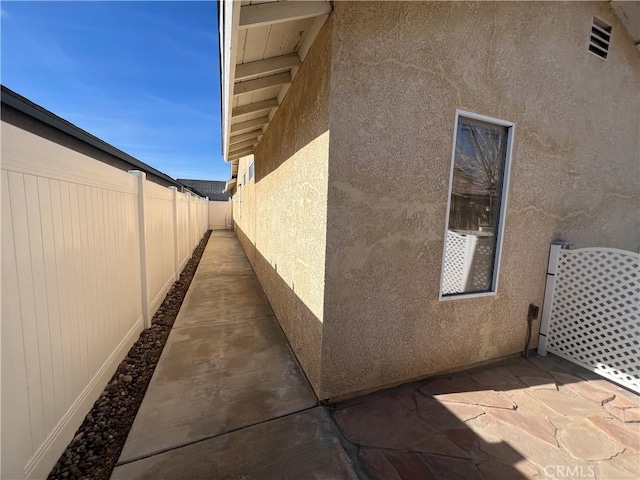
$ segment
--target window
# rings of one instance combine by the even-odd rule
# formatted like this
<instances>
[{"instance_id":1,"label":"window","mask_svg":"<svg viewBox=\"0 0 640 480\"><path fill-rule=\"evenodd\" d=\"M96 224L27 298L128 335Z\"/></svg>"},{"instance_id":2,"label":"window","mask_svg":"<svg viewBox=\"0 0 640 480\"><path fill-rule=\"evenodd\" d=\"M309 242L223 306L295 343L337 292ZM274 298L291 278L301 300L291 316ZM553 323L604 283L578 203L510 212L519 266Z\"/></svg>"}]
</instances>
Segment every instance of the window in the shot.
<instances>
[{"instance_id":1,"label":"window","mask_svg":"<svg viewBox=\"0 0 640 480\"><path fill-rule=\"evenodd\" d=\"M254 162L252 162L249 166L249 180L253 179L254 177Z\"/></svg>"},{"instance_id":2,"label":"window","mask_svg":"<svg viewBox=\"0 0 640 480\"><path fill-rule=\"evenodd\" d=\"M245 186L248 182L248 177L247 179L248 173L246 170L243 175L243 183Z\"/></svg>"},{"instance_id":3,"label":"window","mask_svg":"<svg viewBox=\"0 0 640 480\"><path fill-rule=\"evenodd\" d=\"M503 234L510 161L514 129L513 123L457 110L453 148L441 285L441 298L484 295L496 293L501 243Z\"/></svg>"}]
</instances>

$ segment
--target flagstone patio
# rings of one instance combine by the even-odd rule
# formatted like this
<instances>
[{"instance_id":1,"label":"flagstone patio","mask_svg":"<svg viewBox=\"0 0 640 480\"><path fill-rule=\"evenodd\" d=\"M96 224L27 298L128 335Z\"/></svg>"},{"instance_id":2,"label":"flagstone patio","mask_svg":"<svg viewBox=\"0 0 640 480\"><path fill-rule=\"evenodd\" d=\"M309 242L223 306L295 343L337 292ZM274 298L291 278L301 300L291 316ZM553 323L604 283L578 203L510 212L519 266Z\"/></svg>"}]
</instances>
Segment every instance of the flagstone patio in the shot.
<instances>
[{"instance_id":1,"label":"flagstone patio","mask_svg":"<svg viewBox=\"0 0 640 480\"><path fill-rule=\"evenodd\" d=\"M402 479L480 480L509 479L582 479L619 480L640 478L640 402L638 396L558 357L516 358L465 372L406 385L349 401L337 406L333 414L345 437L353 444L354 460L359 461L371 479L397 480Z\"/></svg>"}]
</instances>

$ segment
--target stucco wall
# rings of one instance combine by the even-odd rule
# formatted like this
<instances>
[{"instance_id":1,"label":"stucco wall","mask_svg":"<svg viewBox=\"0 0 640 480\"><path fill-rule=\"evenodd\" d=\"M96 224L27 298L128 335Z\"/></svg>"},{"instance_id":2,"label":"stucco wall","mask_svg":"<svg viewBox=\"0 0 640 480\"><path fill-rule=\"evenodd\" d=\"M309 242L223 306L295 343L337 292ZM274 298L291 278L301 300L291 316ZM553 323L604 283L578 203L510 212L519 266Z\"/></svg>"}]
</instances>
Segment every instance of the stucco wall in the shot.
<instances>
[{"instance_id":1,"label":"stucco wall","mask_svg":"<svg viewBox=\"0 0 640 480\"><path fill-rule=\"evenodd\" d=\"M326 275L322 363L322 397L333 397L388 385L522 351L524 344L528 303L542 304L549 242L561 236L579 246L607 246L637 251L640 244L638 205L639 159L640 55L607 3L567 3L367 2L334 2L329 120L330 129ZM438 301L455 112L458 108L515 122L516 128L498 294L491 297ZM587 52L587 38L594 14L613 25L612 47L607 62ZM284 196L290 193L283 174L278 189ZM273 234L294 241L290 229ZM282 258L277 267L288 272L292 267ZM278 132L278 141L287 138L287 129ZM269 210L258 217L271 223ZM258 152L268 153L263 141Z\"/></svg>"},{"instance_id":2,"label":"stucco wall","mask_svg":"<svg viewBox=\"0 0 640 480\"><path fill-rule=\"evenodd\" d=\"M324 281L329 138L328 121L331 38L331 21L329 20L320 32L284 99L255 151L255 179L240 187L241 191L234 198L234 217L239 237L270 302L300 362L317 393L320 388L320 360L324 295ZM238 177L240 181L246 168L252 157L246 157L239 162ZM239 198L242 197L242 212L238 212Z\"/></svg>"}]
</instances>

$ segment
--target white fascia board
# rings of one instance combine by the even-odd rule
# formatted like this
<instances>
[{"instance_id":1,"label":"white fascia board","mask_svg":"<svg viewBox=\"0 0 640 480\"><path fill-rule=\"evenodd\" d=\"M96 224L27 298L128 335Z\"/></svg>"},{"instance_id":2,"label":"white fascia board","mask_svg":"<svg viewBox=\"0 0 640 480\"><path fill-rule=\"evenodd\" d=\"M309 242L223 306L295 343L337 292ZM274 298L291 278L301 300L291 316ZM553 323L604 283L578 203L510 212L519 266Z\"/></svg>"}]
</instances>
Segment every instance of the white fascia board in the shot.
<instances>
[{"instance_id":1,"label":"white fascia board","mask_svg":"<svg viewBox=\"0 0 640 480\"><path fill-rule=\"evenodd\" d=\"M240 16L241 2L230 0L222 0L223 17L221 25L223 30L221 36L223 41L222 56L223 63L222 68L223 96L222 100L223 104L223 116L222 120L223 140L223 158L227 161L229 146L231 115L236 61L235 57L237 45L237 35Z\"/></svg>"}]
</instances>

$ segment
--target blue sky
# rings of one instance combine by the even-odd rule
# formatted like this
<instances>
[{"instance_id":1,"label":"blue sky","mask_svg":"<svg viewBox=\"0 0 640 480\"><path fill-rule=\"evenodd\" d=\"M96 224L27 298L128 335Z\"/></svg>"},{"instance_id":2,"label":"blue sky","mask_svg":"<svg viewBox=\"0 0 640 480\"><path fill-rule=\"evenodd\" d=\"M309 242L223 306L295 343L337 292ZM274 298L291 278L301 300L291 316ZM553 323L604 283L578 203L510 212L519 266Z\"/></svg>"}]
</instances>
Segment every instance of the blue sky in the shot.
<instances>
[{"instance_id":1,"label":"blue sky","mask_svg":"<svg viewBox=\"0 0 640 480\"><path fill-rule=\"evenodd\" d=\"M91 2L14 2L4 0L1 7L2 47L1 78L4 85L94 135L175 178L226 179L230 171L221 156L217 9L215 1Z\"/></svg>"}]
</instances>

